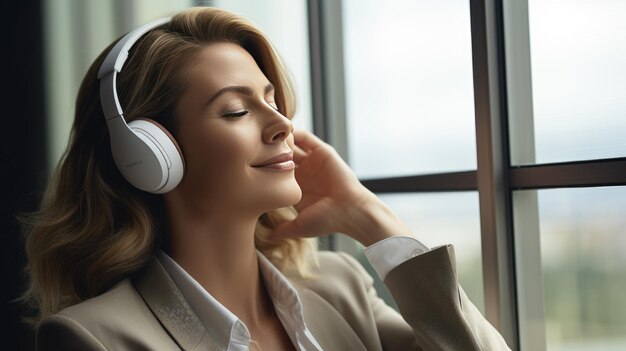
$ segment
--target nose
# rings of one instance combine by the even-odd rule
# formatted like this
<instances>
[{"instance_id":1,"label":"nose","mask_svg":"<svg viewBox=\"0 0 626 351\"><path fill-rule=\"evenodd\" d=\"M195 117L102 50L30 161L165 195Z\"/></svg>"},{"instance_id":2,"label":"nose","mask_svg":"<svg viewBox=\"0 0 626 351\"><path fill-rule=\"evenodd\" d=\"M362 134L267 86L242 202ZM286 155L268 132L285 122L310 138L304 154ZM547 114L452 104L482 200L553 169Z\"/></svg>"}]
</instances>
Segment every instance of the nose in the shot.
<instances>
[{"instance_id":1,"label":"nose","mask_svg":"<svg viewBox=\"0 0 626 351\"><path fill-rule=\"evenodd\" d=\"M268 123L265 128L263 132L263 142L270 144L278 143L283 141L292 133L294 128L291 120L279 113L279 112L272 109L271 116L268 116Z\"/></svg>"}]
</instances>

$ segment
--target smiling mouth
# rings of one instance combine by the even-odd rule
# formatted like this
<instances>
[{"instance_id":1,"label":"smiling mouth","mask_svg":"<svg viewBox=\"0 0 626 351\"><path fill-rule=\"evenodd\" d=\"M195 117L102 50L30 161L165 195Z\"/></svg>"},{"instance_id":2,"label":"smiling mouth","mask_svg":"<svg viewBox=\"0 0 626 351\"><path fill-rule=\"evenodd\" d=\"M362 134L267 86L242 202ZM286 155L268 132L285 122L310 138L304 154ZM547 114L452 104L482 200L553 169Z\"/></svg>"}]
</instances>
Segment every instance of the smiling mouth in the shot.
<instances>
[{"instance_id":1,"label":"smiling mouth","mask_svg":"<svg viewBox=\"0 0 626 351\"><path fill-rule=\"evenodd\" d=\"M293 152L286 152L271 158L257 165L253 165L254 168L270 170L283 171L291 170L295 169L295 164L293 160Z\"/></svg>"}]
</instances>

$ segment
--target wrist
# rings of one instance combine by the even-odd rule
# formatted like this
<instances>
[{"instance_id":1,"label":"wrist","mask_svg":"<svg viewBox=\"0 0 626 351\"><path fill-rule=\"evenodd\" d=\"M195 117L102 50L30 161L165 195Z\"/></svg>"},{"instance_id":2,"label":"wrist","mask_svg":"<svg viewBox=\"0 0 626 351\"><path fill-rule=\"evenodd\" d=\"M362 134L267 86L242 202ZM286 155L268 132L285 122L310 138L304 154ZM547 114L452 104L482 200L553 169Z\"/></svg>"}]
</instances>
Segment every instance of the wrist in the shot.
<instances>
[{"instance_id":1,"label":"wrist","mask_svg":"<svg viewBox=\"0 0 626 351\"><path fill-rule=\"evenodd\" d=\"M379 241L395 236L403 236L414 237L407 225L394 213L392 209L383 202L374 194L367 190L367 194L364 195L362 200L357 205L352 207L351 216L348 216L349 221L348 230L344 233L363 244L367 247Z\"/></svg>"}]
</instances>

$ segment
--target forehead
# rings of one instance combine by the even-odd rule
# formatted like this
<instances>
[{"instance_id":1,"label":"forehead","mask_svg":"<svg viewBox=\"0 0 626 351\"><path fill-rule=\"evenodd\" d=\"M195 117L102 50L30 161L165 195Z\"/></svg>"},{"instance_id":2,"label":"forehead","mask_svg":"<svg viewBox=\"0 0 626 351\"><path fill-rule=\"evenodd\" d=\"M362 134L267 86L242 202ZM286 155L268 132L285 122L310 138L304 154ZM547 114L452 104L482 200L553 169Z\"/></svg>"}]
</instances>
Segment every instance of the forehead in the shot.
<instances>
[{"instance_id":1,"label":"forehead","mask_svg":"<svg viewBox=\"0 0 626 351\"><path fill-rule=\"evenodd\" d=\"M193 90L200 89L209 93L214 92L226 86L233 85L246 85L256 89L261 89L269 82L258 66L254 59L247 51L237 44L221 42L209 44L200 51L187 69L186 75L188 80L189 88Z\"/></svg>"}]
</instances>

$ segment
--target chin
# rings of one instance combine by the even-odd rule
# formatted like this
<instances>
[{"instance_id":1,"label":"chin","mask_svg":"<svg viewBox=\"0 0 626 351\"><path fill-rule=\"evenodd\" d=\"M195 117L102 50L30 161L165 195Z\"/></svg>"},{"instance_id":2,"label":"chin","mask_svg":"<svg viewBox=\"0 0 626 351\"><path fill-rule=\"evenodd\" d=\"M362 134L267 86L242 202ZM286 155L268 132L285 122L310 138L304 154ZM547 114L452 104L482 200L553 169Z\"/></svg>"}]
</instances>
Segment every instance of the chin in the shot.
<instances>
[{"instance_id":1,"label":"chin","mask_svg":"<svg viewBox=\"0 0 626 351\"><path fill-rule=\"evenodd\" d=\"M302 193L301 189L298 184L294 180L293 184L286 185L281 187L279 191L275 191L270 195L268 197L272 198L272 204L271 209L275 209L295 205L300 202L302 197Z\"/></svg>"},{"instance_id":2,"label":"chin","mask_svg":"<svg viewBox=\"0 0 626 351\"><path fill-rule=\"evenodd\" d=\"M301 188L297 184L297 182L294 190L293 193L293 198L291 202L288 206L292 206L295 205L300 202L300 201L302 197L302 193Z\"/></svg>"},{"instance_id":3,"label":"chin","mask_svg":"<svg viewBox=\"0 0 626 351\"><path fill-rule=\"evenodd\" d=\"M294 180L293 184L287 185L281 192L281 196L284 200L285 205L280 207L291 206L296 205L300 201L302 197L302 193L301 189L298 184Z\"/></svg>"}]
</instances>

